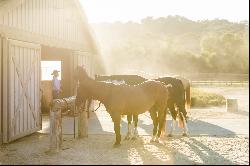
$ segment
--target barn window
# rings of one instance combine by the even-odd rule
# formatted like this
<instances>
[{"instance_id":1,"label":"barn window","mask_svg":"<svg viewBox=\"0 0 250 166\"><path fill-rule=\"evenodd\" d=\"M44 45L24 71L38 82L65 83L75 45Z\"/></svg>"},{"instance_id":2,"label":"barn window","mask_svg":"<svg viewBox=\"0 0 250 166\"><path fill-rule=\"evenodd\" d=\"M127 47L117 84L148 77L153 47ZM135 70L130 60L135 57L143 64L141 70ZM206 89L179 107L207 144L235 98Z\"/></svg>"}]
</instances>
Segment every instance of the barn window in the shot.
<instances>
[{"instance_id":1,"label":"barn window","mask_svg":"<svg viewBox=\"0 0 250 166\"><path fill-rule=\"evenodd\" d=\"M61 61L41 61L41 70L42 74L41 72L42 78L41 77L42 82L44 80L52 80L53 76L53 75L50 74L54 71L52 70L58 70L60 71L59 74L59 80L61 80L61 73L62 75L61 70Z\"/></svg>"}]
</instances>

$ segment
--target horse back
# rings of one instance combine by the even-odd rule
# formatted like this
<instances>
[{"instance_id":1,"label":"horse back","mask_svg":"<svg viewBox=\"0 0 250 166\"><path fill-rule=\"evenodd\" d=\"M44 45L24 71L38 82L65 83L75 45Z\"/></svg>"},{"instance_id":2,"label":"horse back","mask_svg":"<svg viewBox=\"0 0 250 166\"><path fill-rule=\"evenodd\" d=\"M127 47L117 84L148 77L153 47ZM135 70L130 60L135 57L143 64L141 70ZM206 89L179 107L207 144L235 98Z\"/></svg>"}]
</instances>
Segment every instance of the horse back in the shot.
<instances>
[{"instance_id":1,"label":"horse back","mask_svg":"<svg viewBox=\"0 0 250 166\"><path fill-rule=\"evenodd\" d=\"M111 91L110 98L109 96L111 104L113 108L111 109L116 109L121 110L123 114L129 113L133 113L135 112L139 114L151 109L154 105L163 105L166 101L167 103L168 95L168 91L166 87L161 82L157 81L146 81L138 85L133 86L125 85L119 85L113 86L113 88Z\"/></svg>"}]
</instances>

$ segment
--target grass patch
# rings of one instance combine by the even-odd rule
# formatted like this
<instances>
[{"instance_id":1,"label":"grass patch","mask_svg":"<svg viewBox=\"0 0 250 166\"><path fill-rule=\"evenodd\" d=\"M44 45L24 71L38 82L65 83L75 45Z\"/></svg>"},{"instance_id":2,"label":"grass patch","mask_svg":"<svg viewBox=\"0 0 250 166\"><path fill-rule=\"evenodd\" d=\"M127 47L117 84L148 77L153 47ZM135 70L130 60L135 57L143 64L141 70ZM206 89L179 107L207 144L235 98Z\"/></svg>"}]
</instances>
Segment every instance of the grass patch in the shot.
<instances>
[{"instance_id":1,"label":"grass patch","mask_svg":"<svg viewBox=\"0 0 250 166\"><path fill-rule=\"evenodd\" d=\"M221 106L226 104L226 98L220 94L212 93L202 90L198 88L191 88L191 106L194 107L206 107L217 106Z\"/></svg>"}]
</instances>

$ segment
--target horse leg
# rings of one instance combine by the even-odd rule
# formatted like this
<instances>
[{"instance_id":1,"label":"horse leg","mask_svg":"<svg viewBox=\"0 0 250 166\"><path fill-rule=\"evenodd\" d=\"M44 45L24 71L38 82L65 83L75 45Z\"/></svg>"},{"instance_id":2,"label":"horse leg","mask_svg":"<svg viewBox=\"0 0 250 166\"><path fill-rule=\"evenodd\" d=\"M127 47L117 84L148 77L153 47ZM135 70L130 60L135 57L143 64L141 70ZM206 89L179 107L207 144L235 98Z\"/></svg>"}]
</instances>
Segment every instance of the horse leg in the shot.
<instances>
[{"instance_id":1,"label":"horse leg","mask_svg":"<svg viewBox=\"0 0 250 166\"><path fill-rule=\"evenodd\" d=\"M158 142L159 142L160 136L161 138L162 131L164 127L166 114L165 110L161 110L163 111L159 111L158 114L158 120L159 126L157 136L155 141Z\"/></svg>"},{"instance_id":2,"label":"horse leg","mask_svg":"<svg viewBox=\"0 0 250 166\"><path fill-rule=\"evenodd\" d=\"M153 129L153 136L151 140L151 142L154 142L156 138L157 131L158 121L157 112L154 110L150 110L150 114L151 118L153 121L154 128Z\"/></svg>"},{"instance_id":3,"label":"horse leg","mask_svg":"<svg viewBox=\"0 0 250 166\"><path fill-rule=\"evenodd\" d=\"M188 126L186 122L186 119L184 119L184 128L183 136L188 136ZM182 117L184 118L184 116L182 112L181 113Z\"/></svg>"},{"instance_id":4,"label":"horse leg","mask_svg":"<svg viewBox=\"0 0 250 166\"><path fill-rule=\"evenodd\" d=\"M127 133L125 139L126 140L130 139L131 132L131 128L132 116L131 114L128 114L127 117L128 124L127 129Z\"/></svg>"},{"instance_id":5,"label":"horse leg","mask_svg":"<svg viewBox=\"0 0 250 166\"><path fill-rule=\"evenodd\" d=\"M172 117L172 121L170 133L169 132L168 136L171 137L173 136L173 132L175 131L176 126L176 122L177 114L175 110L174 103L173 102L169 102L168 105L169 110ZM167 123L166 124L167 126Z\"/></svg>"},{"instance_id":6,"label":"horse leg","mask_svg":"<svg viewBox=\"0 0 250 166\"><path fill-rule=\"evenodd\" d=\"M181 135L186 136L188 135L188 127L186 121L186 113L185 106L185 102L182 102L179 106L179 111L178 109L179 113L179 116L181 116L180 119L182 120L183 124L183 134Z\"/></svg>"},{"instance_id":7,"label":"horse leg","mask_svg":"<svg viewBox=\"0 0 250 166\"><path fill-rule=\"evenodd\" d=\"M132 139L136 139L138 135L137 125L138 123L138 114L133 114L133 118L134 128L133 135Z\"/></svg>"},{"instance_id":8,"label":"horse leg","mask_svg":"<svg viewBox=\"0 0 250 166\"><path fill-rule=\"evenodd\" d=\"M120 143L121 141L120 127L121 115L117 114L113 115L112 117L114 124L114 129L116 136L116 141L114 145L114 147L117 147L121 145Z\"/></svg>"}]
</instances>

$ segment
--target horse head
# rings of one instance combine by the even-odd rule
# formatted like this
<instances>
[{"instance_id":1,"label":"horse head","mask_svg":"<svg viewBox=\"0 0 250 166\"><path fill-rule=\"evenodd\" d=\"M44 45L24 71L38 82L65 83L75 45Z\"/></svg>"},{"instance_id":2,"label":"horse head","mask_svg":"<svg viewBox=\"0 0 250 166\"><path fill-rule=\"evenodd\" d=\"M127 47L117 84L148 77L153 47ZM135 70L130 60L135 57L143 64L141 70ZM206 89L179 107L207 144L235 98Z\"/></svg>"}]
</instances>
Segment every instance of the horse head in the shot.
<instances>
[{"instance_id":1,"label":"horse head","mask_svg":"<svg viewBox=\"0 0 250 166\"><path fill-rule=\"evenodd\" d=\"M89 98L87 93L87 89L84 84L85 80L89 79L89 77L85 69L81 66L77 66L75 70L74 77L75 81L80 81L77 84L77 89L76 102L76 106L79 106Z\"/></svg>"},{"instance_id":2,"label":"horse head","mask_svg":"<svg viewBox=\"0 0 250 166\"><path fill-rule=\"evenodd\" d=\"M74 77L74 78L77 82L78 80L81 81L87 78L89 78L89 77L86 71L83 66L77 66L75 70Z\"/></svg>"}]
</instances>

